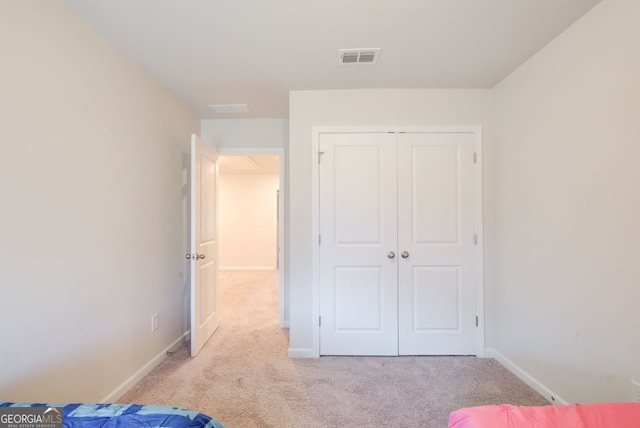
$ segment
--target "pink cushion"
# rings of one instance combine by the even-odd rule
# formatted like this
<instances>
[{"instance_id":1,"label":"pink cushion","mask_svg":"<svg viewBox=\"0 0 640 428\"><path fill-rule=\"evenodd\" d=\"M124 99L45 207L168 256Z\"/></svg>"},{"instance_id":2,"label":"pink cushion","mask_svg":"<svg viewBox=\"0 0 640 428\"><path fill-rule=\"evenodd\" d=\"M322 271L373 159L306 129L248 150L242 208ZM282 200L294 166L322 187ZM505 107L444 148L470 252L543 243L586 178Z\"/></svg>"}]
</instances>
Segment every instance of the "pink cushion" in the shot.
<instances>
[{"instance_id":1,"label":"pink cushion","mask_svg":"<svg viewBox=\"0 0 640 428\"><path fill-rule=\"evenodd\" d=\"M640 427L640 403L604 403L600 404L576 404L564 406L525 406L499 405L465 408L452 412L449 418L449 428L623 428Z\"/></svg>"}]
</instances>

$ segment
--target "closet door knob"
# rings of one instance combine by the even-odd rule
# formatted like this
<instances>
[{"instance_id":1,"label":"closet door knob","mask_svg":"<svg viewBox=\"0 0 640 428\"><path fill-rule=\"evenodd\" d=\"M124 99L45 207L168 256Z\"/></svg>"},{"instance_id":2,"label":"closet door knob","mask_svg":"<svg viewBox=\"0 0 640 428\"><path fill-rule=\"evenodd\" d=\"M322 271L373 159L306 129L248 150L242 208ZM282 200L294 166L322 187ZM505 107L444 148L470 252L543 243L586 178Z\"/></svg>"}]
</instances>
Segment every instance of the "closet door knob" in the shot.
<instances>
[{"instance_id":1,"label":"closet door knob","mask_svg":"<svg viewBox=\"0 0 640 428\"><path fill-rule=\"evenodd\" d=\"M388 258L391 259L395 258L395 253L392 251L390 251L387 255Z\"/></svg>"},{"instance_id":2,"label":"closet door knob","mask_svg":"<svg viewBox=\"0 0 640 428\"><path fill-rule=\"evenodd\" d=\"M409 253L406 251L404 251L401 253L401 257L405 259L409 257Z\"/></svg>"}]
</instances>

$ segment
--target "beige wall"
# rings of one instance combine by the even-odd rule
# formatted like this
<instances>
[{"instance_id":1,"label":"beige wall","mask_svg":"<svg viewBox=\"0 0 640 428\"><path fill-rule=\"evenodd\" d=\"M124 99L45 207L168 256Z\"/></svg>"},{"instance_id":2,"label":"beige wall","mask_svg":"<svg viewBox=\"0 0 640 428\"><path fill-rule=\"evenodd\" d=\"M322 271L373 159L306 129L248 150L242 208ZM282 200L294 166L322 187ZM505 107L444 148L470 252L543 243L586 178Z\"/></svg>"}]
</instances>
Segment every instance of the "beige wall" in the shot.
<instances>
[{"instance_id":1,"label":"beige wall","mask_svg":"<svg viewBox=\"0 0 640 428\"><path fill-rule=\"evenodd\" d=\"M199 120L106 41L59 2L54 0L0 1L0 32L2 64L0 71L0 320L2 331L0 359L0 397L10 401L78 402L102 400L188 330L188 292L184 256L186 249L186 207L184 173L189 133L199 130ZM160 329L151 334L150 320L153 313L160 313Z\"/></svg>"},{"instance_id":2,"label":"beige wall","mask_svg":"<svg viewBox=\"0 0 640 428\"><path fill-rule=\"evenodd\" d=\"M255 149L270 148L286 148L288 139L288 120L280 118L268 119L205 119L201 121L201 126L202 138L209 144L217 148L251 148Z\"/></svg>"},{"instance_id":3,"label":"beige wall","mask_svg":"<svg viewBox=\"0 0 640 428\"><path fill-rule=\"evenodd\" d=\"M289 162L290 226L288 270L290 285L290 356L311 356L316 353L318 344L314 337L313 330L318 321L313 319L313 292L312 281L313 246L317 243L311 233L312 229L312 127L347 125L377 126L478 125L483 127L485 149L491 150L492 107L490 90L333 90L329 91L291 91L290 96L290 137L288 157Z\"/></svg>"},{"instance_id":4,"label":"beige wall","mask_svg":"<svg viewBox=\"0 0 640 428\"><path fill-rule=\"evenodd\" d=\"M277 250L278 246L277 233L277 215L276 192L279 187L279 174L220 174L219 181L219 263L220 269L237 270L275 270L277 266Z\"/></svg>"},{"instance_id":5,"label":"beige wall","mask_svg":"<svg viewBox=\"0 0 640 428\"><path fill-rule=\"evenodd\" d=\"M640 300L640 169L638 162L640 155L640 2L633 0L605 0L495 88L496 113L494 191L495 230L494 245L487 250L495 255L486 280L494 289L495 298L490 308L493 318L490 346L559 396L569 402L626 401L631 399L629 379L640 380L640 318L638 308Z\"/></svg>"}]
</instances>

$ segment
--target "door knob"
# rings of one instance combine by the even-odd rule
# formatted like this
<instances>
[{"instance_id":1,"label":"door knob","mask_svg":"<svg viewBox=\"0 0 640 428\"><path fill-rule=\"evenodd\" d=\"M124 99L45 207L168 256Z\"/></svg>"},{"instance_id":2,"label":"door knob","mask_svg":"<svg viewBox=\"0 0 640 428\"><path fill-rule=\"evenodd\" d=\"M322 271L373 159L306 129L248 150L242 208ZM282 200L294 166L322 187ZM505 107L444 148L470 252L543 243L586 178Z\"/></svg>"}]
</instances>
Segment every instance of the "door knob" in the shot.
<instances>
[{"instance_id":1,"label":"door knob","mask_svg":"<svg viewBox=\"0 0 640 428\"><path fill-rule=\"evenodd\" d=\"M203 259L206 257L204 254L197 254L196 256L196 260Z\"/></svg>"},{"instance_id":2,"label":"door knob","mask_svg":"<svg viewBox=\"0 0 640 428\"><path fill-rule=\"evenodd\" d=\"M392 251L390 251L387 255L388 258L391 259L395 258L395 253Z\"/></svg>"},{"instance_id":3,"label":"door knob","mask_svg":"<svg viewBox=\"0 0 640 428\"><path fill-rule=\"evenodd\" d=\"M195 256L192 254L186 254L186 256L185 256L187 260L195 259Z\"/></svg>"},{"instance_id":4,"label":"door knob","mask_svg":"<svg viewBox=\"0 0 640 428\"><path fill-rule=\"evenodd\" d=\"M401 253L401 257L405 259L409 257L409 253L406 251L404 251Z\"/></svg>"}]
</instances>

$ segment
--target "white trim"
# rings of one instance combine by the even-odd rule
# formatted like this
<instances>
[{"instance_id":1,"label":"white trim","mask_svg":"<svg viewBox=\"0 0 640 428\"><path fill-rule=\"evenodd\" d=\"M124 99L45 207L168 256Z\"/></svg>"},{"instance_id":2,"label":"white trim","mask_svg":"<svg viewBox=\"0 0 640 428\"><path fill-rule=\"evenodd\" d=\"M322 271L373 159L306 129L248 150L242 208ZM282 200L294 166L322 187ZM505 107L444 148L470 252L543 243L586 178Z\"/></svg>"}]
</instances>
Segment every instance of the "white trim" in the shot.
<instances>
[{"instance_id":1,"label":"white trim","mask_svg":"<svg viewBox=\"0 0 640 428\"><path fill-rule=\"evenodd\" d=\"M571 404L536 379L496 349L490 348L485 349L485 354L487 358L493 358L512 373L529 386L547 399L550 403L560 405L566 405Z\"/></svg>"},{"instance_id":2,"label":"white trim","mask_svg":"<svg viewBox=\"0 0 640 428\"><path fill-rule=\"evenodd\" d=\"M288 328L284 325L289 323L285 318L285 275L287 262L285 259L285 227L287 220L287 214L285 210L286 180L286 152L285 148L249 148L221 147L217 149L220 154L232 155L271 154L275 154L279 156L279 187L280 193L279 208L281 215L279 219L278 234L278 244L280 253L278 258L280 262L279 271L279 324L281 328ZM273 268L263 269L248 268L247 270L274 270ZM234 270L237 268L227 268L224 270Z\"/></svg>"},{"instance_id":3,"label":"white trim","mask_svg":"<svg viewBox=\"0 0 640 428\"><path fill-rule=\"evenodd\" d=\"M319 226L319 137L321 133L329 132L328 129L337 129L333 127L312 127L312 154L311 158L312 188L312 209L311 216L312 224L311 231L312 253L312 321L313 330L312 337L312 353L309 357L316 358L320 358L320 329L318 320L320 315L319 288L319 250L318 246Z\"/></svg>"},{"instance_id":4,"label":"white trim","mask_svg":"<svg viewBox=\"0 0 640 428\"><path fill-rule=\"evenodd\" d=\"M280 209L280 184L278 184L278 187L273 189L273 199L274 203L273 208L273 223L272 225L276 232L276 238L275 259L272 265L273 269L277 270L279 265L280 259L280 216L282 215ZM280 165L279 167L279 173L280 171ZM280 179L280 173L278 177Z\"/></svg>"},{"instance_id":5,"label":"white trim","mask_svg":"<svg viewBox=\"0 0 640 428\"><path fill-rule=\"evenodd\" d=\"M476 339L476 355L481 358L484 357L485 347L485 323L484 290L484 271L483 208L483 186L482 182L483 172L482 173L483 159L482 155L483 151L482 126L477 126L474 132L475 138L475 158L476 162L475 167L475 205L476 219L475 227L478 240L475 253L475 273L476 295L476 314L478 317L478 321Z\"/></svg>"},{"instance_id":6,"label":"white trim","mask_svg":"<svg viewBox=\"0 0 640 428\"><path fill-rule=\"evenodd\" d=\"M312 154L311 158L312 186L312 231L311 236L313 261L312 266L312 293L313 357L320 357L320 333L318 320L320 311L319 292L319 251L317 243L317 239L319 232L319 182L318 177L319 171L318 162L319 138L320 134L335 133L431 133L473 133L475 137L474 149L477 154L475 173L475 201L476 217L475 226L478 237L478 244L475 258L476 268L476 314L478 318L478 325L476 335L476 356L485 358L485 314L484 310L483 237L482 152L482 126L475 126L470 126L312 126Z\"/></svg>"},{"instance_id":7,"label":"white trim","mask_svg":"<svg viewBox=\"0 0 640 428\"><path fill-rule=\"evenodd\" d=\"M441 126L405 126L399 125L397 126L313 126L312 131L313 135L324 133L337 133L341 134L350 133L401 133L403 132L410 133L475 133L483 128L478 125L463 125Z\"/></svg>"},{"instance_id":8,"label":"white trim","mask_svg":"<svg viewBox=\"0 0 640 428\"><path fill-rule=\"evenodd\" d=\"M314 349L312 348L296 348L298 349L289 348L288 353L288 357L291 358L313 358L317 357L317 356Z\"/></svg>"},{"instance_id":9,"label":"white trim","mask_svg":"<svg viewBox=\"0 0 640 428\"><path fill-rule=\"evenodd\" d=\"M279 326L288 328L289 319L285 317L285 305L285 290L286 284L285 277L288 261L285 256L285 229L288 222L288 215L285 203L288 193L286 189L287 178L286 177L286 153L285 149L278 150L279 160L279 202L278 231L278 247L279 251L278 256L279 284Z\"/></svg>"},{"instance_id":10,"label":"white trim","mask_svg":"<svg viewBox=\"0 0 640 428\"><path fill-rule=\"evenodd\" d=\"M190 331L187 331L143 366L114 390L104 397L99 403L109 403L117 400L162 362L167 356L167 352L179 346L186 338L190 337Z\"/></svg>"},{"instance_id":11,"label":"white trim","mask_svg":"<svg viewBox=\"0 0 640 428\"><path fill-rule=\"evenodd\" d=\"M224 267L220 266L218 270L225 271L274 271L277 269L273 266L268 266L264 267L258 266L232 266Z\"/></svg>"}]
</instances>

